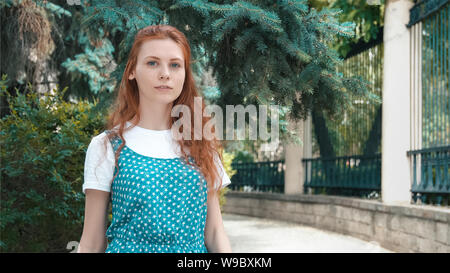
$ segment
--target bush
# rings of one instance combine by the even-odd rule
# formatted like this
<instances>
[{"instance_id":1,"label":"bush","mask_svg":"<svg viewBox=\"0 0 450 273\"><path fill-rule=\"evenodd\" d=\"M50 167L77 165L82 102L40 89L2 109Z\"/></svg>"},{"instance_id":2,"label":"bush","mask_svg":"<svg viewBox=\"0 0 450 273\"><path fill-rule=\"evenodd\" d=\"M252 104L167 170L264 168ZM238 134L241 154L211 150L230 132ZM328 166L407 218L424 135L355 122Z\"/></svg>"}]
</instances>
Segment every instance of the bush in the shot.
<instances>
[{"instance_id":1,"label":"bush","mask_svg":"<svg viewBox=\"0 0 450 273\"><path fill-rule=\"evenodd\" d=\"M1 161L1 229L0 248L2 252L67 252L66 247L69 241L78 241L82 232L84 213L84 197L82 189L85 153L92 136L98 134L104 123L102 112L96 110L96 102L92 103L82 101L75 103L63 101L63 96L67 88L61 91L54 89L55 96L48 93L38 95L29 84L23 94L16 90L16 95L12 96L7 89L5 75L0 82L1 96L6 96L10 109L10 114L2 118L0 122L1 129L0 142L2 147L0 155Z\"/></svg>"},{"instance_id":2,"label":"bush","mask_svg":"<svg viewBox=\"0 0 450 273\"><path fill-rule=\"evenodd\" d=\"M223 165L225 170L231 181L232 176L236 173L236 170L233 170L231 166L231 164L234 158L234 155L231 153L223 152ZM222 210L223 205L225 205L226 201L225 194L230 190L228 187L224 187L226 188L221 189L219 193L219 203Z\"/></svg>"},{"instance_id":3,"label":"bush","mask_svg":"<svg viewBox=\"0 0 450 273\"><path fill-rule=\"evenodd\" d=\"M233 159L233 162L238 163L250 163L255 162L254 157L252 154L247 151L243 150L238 150L240 151L235 152L235 155Z\"/></svg>"}]
</instances>

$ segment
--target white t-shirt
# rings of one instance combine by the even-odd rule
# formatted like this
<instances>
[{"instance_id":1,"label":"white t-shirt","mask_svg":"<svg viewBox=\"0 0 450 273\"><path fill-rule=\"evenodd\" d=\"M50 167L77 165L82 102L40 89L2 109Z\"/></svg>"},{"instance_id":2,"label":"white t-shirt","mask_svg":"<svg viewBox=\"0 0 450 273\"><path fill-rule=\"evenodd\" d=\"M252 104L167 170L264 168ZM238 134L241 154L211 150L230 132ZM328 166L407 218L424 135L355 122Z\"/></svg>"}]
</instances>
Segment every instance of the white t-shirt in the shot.
<instances>
[{"instance_id":1,"label":"white t-shirt","mask_svg":"<svg viewBox=\"0 0 450 273\"><path fill-rule=\"evenodd\" d=\"M105 151L104 141L107 137L105 131L100 134L93 137L88 147L86 154L84 170L84 182L82 188L84 194L86 189L95 189L110 192L112 180L114 174L115 164L114 152L111 144L107 139ZM180 147L176 140L173 139L171 130L152 130L136 126L122 134L126 142L125 144L128 148L141 155L157 158L172 158L181 157ZM222 189L231 183L220 160L217 155L214 160L218 169L219 176L222 180ZM216 190L220 182L215 181ZM126 127L131 126L131 122L127 122Z\"/></svg>"}]
</instances>

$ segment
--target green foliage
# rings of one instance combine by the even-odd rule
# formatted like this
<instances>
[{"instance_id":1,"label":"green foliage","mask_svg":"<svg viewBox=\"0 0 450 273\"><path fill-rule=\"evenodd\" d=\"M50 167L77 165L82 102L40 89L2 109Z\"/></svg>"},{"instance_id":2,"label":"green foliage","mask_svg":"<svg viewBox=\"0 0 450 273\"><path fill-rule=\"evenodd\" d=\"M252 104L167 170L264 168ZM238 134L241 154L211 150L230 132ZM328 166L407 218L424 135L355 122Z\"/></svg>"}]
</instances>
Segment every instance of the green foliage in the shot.
<instances>
[{"instance_id":1,"label":"green foliage","mask_svg":"<svg viewBox=\"0 0 450 273\"><path fill-rule=\"evenodd\" d=\"M239 163L243 163L254 162L254 156L249 152L245 150L242 150L235 152L235 156L233 162Z\"/></svg>"},{"instance_id":2,"label":"green foliage","mask_svg":"<svg viewBox=\"0 0 450 273\"><path fill-rule=\"evenodd\" d=\"M110 76L116 66L113 57L114 48L109 39L106 38L103 29L99 28L97 33L94 33L95 37L93 37L88 33L81 33L78 39L78 43L84 47L84 52L79 54L75 55L74 59L69 58L64 62L60 64L70 72L72 72L72 80L76 80L76 79L84 76L86 79L80 79L88 82L91 92L96 94L102 91L113 92L116 85L116 80Z\"/></svg>"},{"instance_id":3,"label":"green foliage","mask_svg":"<svg viewBox=\"0 0 450 273\"><path fill-rule=\"evenodd\" d=\"M232 176L236 173L236 171L232 169L231 164L233 160L234 156L233 154L225 152L224 151L222 155L223 157L223 166L225 170L225 171L231 180ZM221 209L226 203L226 198L225 196L229 189L230 188L226 187L222 189L221 189L219 193L219 202Z\"/></svg>"},{"instance_id":4,"label":"green foliage","mask_svg":"<svg viewBox=\"0 0 450 273\"><path fill-rule=\"evenodd\" d=\"M98 129L104 125L103 115L95 111L95 104L84 101L74 103L62 101L62 96L66 90L53 89L54 95L49 92L41 95L33 91L30 84L23 93L16 90L16 97L8 91L6 76L3 76L1 83L1 96L6 96L11 112L0 121L1 132L0 136L1 152L1 219L0 223L1 233L1 252L65 252L68 241L76 241L80 239L84 215L84 197L82 193L83 173L85 152L92 136L98 134Z\"/></svg>"},{"instance_id":5,"label":"green foliage","mask_svg":"<svg viewBox=\"0 0 450 273\"><path fill-rule=\"evenodd\" d=\"M6 7L10 7L19 5L22 1L23 0L4 0L0 2L0 6L1 8Z\"/></svg>"},{"instance_id":6,"label":"green foliage","mask_svg":"<svg viewBox=\"0 0 450 273\"><path fill-rule=\"evenodd\" d=\"M339 37L353 37L355 24L351 22L338 22L338 16L343 12L338 9L323 8L319 10L309 7L306 0L292 1L260 1L174 1L170 8L165 10L171 24L181 29L186 28L185 32L194 47L201 46L205 48L209 60L207 65L213 68L218 85L222 95L215 103L221 106L243 104L268 105L272 104L281 105L289 109L280 114L280 119L285 122L289 117L295 120L303 118L314 108L322 109L332 116L340 114L350 105L347 101L350 94L355 93L367 96L373 101L368 83L357 77L347 78L336 72L336 68L342 61L336 51L330 49L329 45ZM284 126L280 126L281 138L288 135L291 139L296 137Z\"/></svg>"},{"instance_id":7,"label":"green foliage","mask_svg":"<svg viewBox=\"0 0 450 273\"><path fill-rule=\"evenodd\" d=\"M92 0L87 1L87 5L83 5L85 17L82 22L84 24L96 24L100 23L107 27L111 27L113 33L117 31L128 33L125 39L132 42L134 36L138 30L146 26L161 22L163 18L164 14L158 7L158 1L128 0L119 1L113 0ZM134 18L129 17L132 14Z\"/></svg>"},{"instance_id":8,"label":"green foliage","mask_svg":"<svg viewBox=\"0 0 450 273\"><path fill-rule=\"evenodd\" d=\"M366 95L371 99L367 83L355 77L346 78L336 72L336 67L342 60L330 46L338 37L353 38L356 17L345 17L346 13L351 12L348 6L328 9L323 3L320 10L311 7L307 0L247 1L166 0L162 1L127 0L122 1L108 0L87 0L78 5L69 6L62 0L46 1L46 9L50 15L48 19L55 31L51 38L57 45L56 52L52 55L53 67L62 67L66 70L59 74L58 82L63 86L70 85L69 93L81 98L112 96L114 88L120 81L134 36L139 29L152 24L170 24L181 30L187 36L191 46L193 59L193 69L197 80L206 69L213 68L218 87L200 87L218 106L245 104L266 105L275 104L284 106L288 109L280 114L280 121L285 122L289 116L295 120L303 118L314 108L322 109L331 115L340 115L349 104L345 102L351 92ZM297 137L284 126L280 126L281 139L287 136L291 139ZM342 18L350 19L343 22Z\"/></svg>"},{"instance_id":9,"label":"green foliage","mask_svg":"<svg viewBox=\"0 0 450 273\"><path fill-rule=\"evenodd\" d=\"M341 56L345 57L352 48L353 45L362 40L366 42L377 39L375 38L380 35L380 29L384 24L384 18L385 2L384 0L380 0L380 4L369 5L367 0L330 0L330 8L343 10L338 20L342 22L349 21L356 23L355 36L348 38L338 38L336 42L332 46Z\"/></svg>"},{"instance_id":10,"label":"green foliage","mask_svg":"<svg viewBox=\"0 0 450 273\"><path fill-rule=\"evenodd\" d=\"M61 18L63 16L72 16L71 12L65 9L60 6L48 1L44 1L42 2L37 2L37 4L42 6L47 9L50 13L54 14L59 18Z\"/></svg>"},{"instance_id":11,"label":"green foliage","mask_svg":"<svg viewBox=\"0 0 450 273\"><path fill-rule=\"evenodd\" d=\"M202 90L202 94L205 99L211 101L215 100L219 98L220 98L221 93L219 89L217 87L213 86L207 86Z\"/></svg>"}]
</instances>

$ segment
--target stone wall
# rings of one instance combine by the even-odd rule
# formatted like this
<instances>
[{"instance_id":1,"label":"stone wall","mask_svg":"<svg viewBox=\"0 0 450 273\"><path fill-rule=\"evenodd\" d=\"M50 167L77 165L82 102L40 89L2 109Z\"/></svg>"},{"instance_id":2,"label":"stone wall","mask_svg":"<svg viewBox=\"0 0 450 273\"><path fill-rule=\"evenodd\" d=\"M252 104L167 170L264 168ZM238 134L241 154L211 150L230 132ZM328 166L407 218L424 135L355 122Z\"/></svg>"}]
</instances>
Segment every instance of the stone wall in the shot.
<instances>
[{"instance_id":1,"label":"stone wall","mask_svg":"<svg viewBox=\"0 0 450 273\"><path fill-rule=\"evenodd\" d=\"M351 236L368 241L375 241L382 247L397 252L439 252L450 253L450 209L427 206L410 205L404 206L383 204L378 201L343 197L319 195L305 195L299 194L291 195L268 193L247 193L230 191L226 195L226 203L223 207L223 212L272 219L287 221Z\"/></svg>"}]
</instances>

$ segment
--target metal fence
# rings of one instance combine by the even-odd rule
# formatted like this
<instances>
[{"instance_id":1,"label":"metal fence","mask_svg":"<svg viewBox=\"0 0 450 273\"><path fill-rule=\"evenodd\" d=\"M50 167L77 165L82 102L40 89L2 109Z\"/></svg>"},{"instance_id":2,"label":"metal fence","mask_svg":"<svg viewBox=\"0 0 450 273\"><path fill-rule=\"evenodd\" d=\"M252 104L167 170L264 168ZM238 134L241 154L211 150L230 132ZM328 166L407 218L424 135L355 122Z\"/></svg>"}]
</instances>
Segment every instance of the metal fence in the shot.
<instances>
[{"instance_id":1,"label":"metal fence","mask_svg":"<svg viewBox=\"0 0 450 273\"><path fill-rule=\"evenodd\" d=\"M450 159L449 155L450 135L450 114L449 67L450 61L449 57L450 49L449 34L450 0L429 0L419 2L410 10L411 14L409 26L411 33L410 56L411 64L411 149L407 154L410 159L410 165L412 177L412 193L413 201L432 204L449 204L450 192Z\"/></svg>"},{"instance_id":2,"label":"metal fence","mask_svg":"<svg viewBox=\"0 0 450 273\"><path fill-rule=\"evenodd\" d=\"M421 203L433 203L439 205L450 206L450 182L450 146L445 147L431 148L407 152L408 156L412 158L413 169L413 182L412 187L413 201L418 203L419 199Z\"/></svg>"},{"instance_id":3,"label":"metal fence","mask_svg":"<svg viewBox=\"0 0 450 273\"><path fill-rule=\"evenodd\" d=\"M375 154L377 155L365 156L358 155L327 158L303 159L306 176L304 186L304 192L307 193L310 188L313 194L324 194L350 196L365 198L379 198L381 190L381 154Z\"/></svg>"},{"instance_id":4,"label":"metal fence","mask_svg":"<svg viewBox=\"0 0 450 273\"><path fill-rule=\"evenodd\" d=\"M303 159L305 170L305 194L310 188L312 193L363 197L370 198L379 198L381 193L381 105L360 96L351 96L353 107L345 112L343 116L332 120L325 116L327 130L335 153L337 157L324 158L324 154L314 159ZM342 65L337 69L346 77L360 77L371 83L371 91L381 98L382 94L383 52L383 29L381 28L378 38L367 43L358 43L347 55ZM312 145L318 146L315 140Z\"/></svg>"},{"instance_id":5,"label":"metal fence","mask_svg":"<svg viewBox=\"0 0 450 273\"><path fill-rule=\"evenodd\" d=\"M231 177L232 183L228 186L231 190L251 192L269 192L284 193L284 174L285 164L283 159L279 161L258 162L248 163L232 163L232 168L237 172Z\"/></svg>"},{"instance_id":6,"label":"metal fence","mask_svg":"<svg viewBox=\"0 0 450 273\"><path fill-rule=\"evenodd\" d=\"M351 94L349 94L352 106L344 112L342 116L331 119L324 115L326 125L333 149L336 156L360 155L365 154L373 154L381 152L381 104L369 100L365 97ZM357 43L347 55L342 63L337 69L345 77L360 77L371 84L369 88L371 92L381 98L382 94L383 56L384 56L382 39L383 35L383 28L380 28L377 38L366 43ZM313 147L313 151L317 151L318 143L314 137Z\"/></svg>"}]
</instances>

